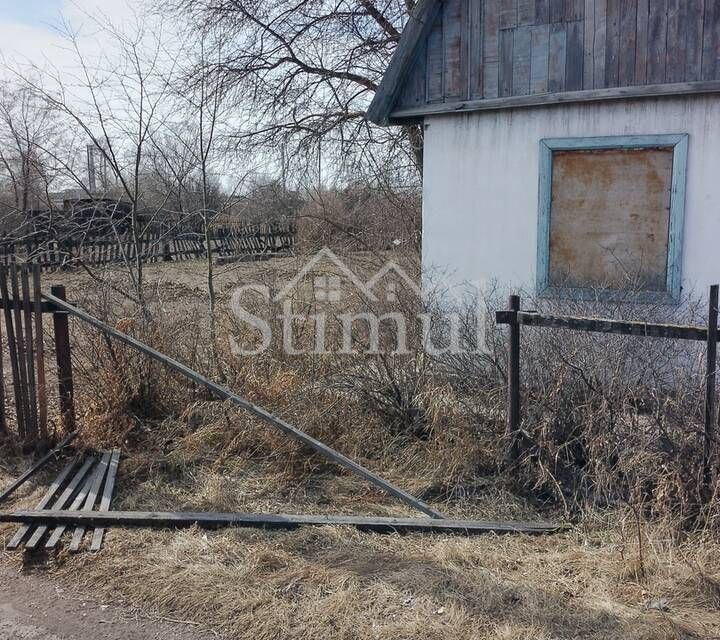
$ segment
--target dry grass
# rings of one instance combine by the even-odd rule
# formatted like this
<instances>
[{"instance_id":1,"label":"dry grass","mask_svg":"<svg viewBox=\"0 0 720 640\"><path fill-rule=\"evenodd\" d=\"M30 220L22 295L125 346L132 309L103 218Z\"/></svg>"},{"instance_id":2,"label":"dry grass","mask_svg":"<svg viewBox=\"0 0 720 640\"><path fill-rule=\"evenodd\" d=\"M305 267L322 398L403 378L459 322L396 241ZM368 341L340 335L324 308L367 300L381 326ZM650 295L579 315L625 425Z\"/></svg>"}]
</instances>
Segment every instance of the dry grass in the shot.
<instances>
[{"instance_id":1,"label":"dry grass","mask_svg":"<svg viewBox=\"0 0 720 640\"><path fill-rule=\"evenodd\" d=\"M711 638L720 632L720 543L707 536L680 537L672 528L640 523L640 530L631 510L588 516L569 533L545 537L509 536L458 537L411 535L405 536L364 534L350 528L307 528L289 532L246 530L203 531L196 529L175 531L112 530L100 555L62 553L48 558L26 558L28 570L40 570L105 602L120 602L148 613L201 622L230 638L463 638L488 639L553 638ZM116 508L183 508L288 511L368 511L386 514L399 512L394 505L345 476L309 472L303 480L288 478L281 465L239 457L211 463L212 435L201 443L191 435L166 456L132 451L122 463ZM464 509L470 517L532 517L535 512L529 505L488 481L482 498ZM51 475L49 471L33 488L23 490L17 506L34 504ZM14 527L0 526L0 538L9 539ZM3 561L19 565L19 556L6 554Z\"/></svg>"},{"instance_id":2,"label":"dry grass","mask_svg":"<svg viewBox=\"0 0 720 640\"><path fill-rule=\"evenodd\" d=\"M720 543L708 533L682 534L668 522L638 522L632 508L587 512L569 533L547 537L505 536L462 537L373 535L346 528L309 528L288 532L248 530L110 531L102 553L25 558L26 570L43 571L98 598L173 618L201 622L229 638L351 638L519 640L629 638L680 639L720 637ZM123 349L109 350L106 344L76 327L76 364L83 445L124 446L115 507L121 509L153 509L332 513L409 514L403 507L234 408L212 400ZM274 411L452 515L473 518L526 519L562 517L513 491L513 481L494 475L495 450L487 432L480 432L451 389L440 384L424 402L427 437L415 438L394 431L352 395L320 383L337 363L320 359L292 361L263 356L232 363L222 344L218 362L210 362L202 343L207 331L201 305L202 274L198 265L189 263L150 273L155 286L159 332L94 295L82 278L68 278L71 297L98 310L112 310L110 320L203 370L211 370L250 399ZM257 266L242 265L219 279L222 303L236 280L248 282ZM53 474L49 471L19 493L15 506L32 506ZM10 456L0 458L0 484L15 476L25 463ZM262 266L264 277L279 279L298 265L284 261ZM0 541L9 539L15 527L0 525ZM1 561L21 565L18 555L3 554Z\"/></svg>"},{"instance_id":3,"label":"dry grass","mask_svg":"<svg viewBox=\"0 0 720 640\"><path fill-rule=\"evenodd\" d=\"M720 630L718 602L720 580L719 543L699 538L668 540L664 531L642 526L643 560L641 567L633 519L616 512L603 521L586 521L571 533L541 538L520 536L464 538L413 535L401 537L363 534L349 528L309 528L288 532L245 530L156 532L111 530L100 556L58 554L42 570L106 602L120 602L148 613L201 622L231 638L471 638L480 639L639 638L668 639L711 638ZM260 477L232 486L237 493L256 492ZM218 496L211 482L202 483L211 507ZM132 506L132 499L125 495L121 506Z\"/></svg>"}]
</instances>

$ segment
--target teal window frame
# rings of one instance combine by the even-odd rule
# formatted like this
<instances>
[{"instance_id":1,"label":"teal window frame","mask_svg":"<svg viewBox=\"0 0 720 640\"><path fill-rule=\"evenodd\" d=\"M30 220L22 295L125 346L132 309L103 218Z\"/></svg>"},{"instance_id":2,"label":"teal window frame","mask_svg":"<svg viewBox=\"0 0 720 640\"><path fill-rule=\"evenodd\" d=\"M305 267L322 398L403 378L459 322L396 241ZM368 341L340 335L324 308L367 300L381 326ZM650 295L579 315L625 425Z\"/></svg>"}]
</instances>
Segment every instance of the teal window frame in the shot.
<instances>
[{"instance_id":1,"label":"teal window frame","mask_svg":"<svg viewBox=\"0 0 720 640\"><path fill-rule=\"evenodd\" d=\"M665 147L673 149L673 160L669 227L666 290L662 292L641 292L639 297L649 302L679 303L682 289L682 270L683 242L689 134L670 134L664 135L553 138L540 140L539 205L536 285L538 294L545 297L568 297L584 299L595 299L599 296L597 290L587 289L552 287L549 281L550 249L550 224L552 212L552 176L554 151L585 150L639 149Z\"/></svg>"}]
</instances>

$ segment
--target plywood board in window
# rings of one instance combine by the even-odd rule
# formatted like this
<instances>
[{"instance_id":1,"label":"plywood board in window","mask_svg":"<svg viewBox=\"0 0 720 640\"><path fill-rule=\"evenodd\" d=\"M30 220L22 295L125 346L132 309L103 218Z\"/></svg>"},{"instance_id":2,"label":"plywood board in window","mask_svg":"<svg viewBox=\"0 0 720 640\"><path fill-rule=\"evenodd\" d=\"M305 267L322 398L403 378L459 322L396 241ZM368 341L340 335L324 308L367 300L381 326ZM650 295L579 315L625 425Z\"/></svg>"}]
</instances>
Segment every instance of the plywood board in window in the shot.
<instances>
[{"instance_id":1,"label":"plywood board in window","mask_svg":"<svg viewBox=\"0 0 720 640\"><path fill-rule=\"evenodd\" d=\"M673 157L672 148L653 148L582 151L555 151L553 155L552 178L552 199L550 221L550 286L627 288L636 286L650 291L665 291L667 275L669 219Z\"/></svg>"}]
</instances>

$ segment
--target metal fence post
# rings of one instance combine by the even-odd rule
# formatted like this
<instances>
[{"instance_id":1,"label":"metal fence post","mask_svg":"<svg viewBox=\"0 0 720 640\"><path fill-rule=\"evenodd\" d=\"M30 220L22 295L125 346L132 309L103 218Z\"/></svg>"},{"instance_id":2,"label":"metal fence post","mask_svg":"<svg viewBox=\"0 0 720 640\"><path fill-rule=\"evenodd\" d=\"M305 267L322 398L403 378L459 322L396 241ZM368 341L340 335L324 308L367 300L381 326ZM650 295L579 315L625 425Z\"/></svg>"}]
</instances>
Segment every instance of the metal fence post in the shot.
<instances>
[{"instance_id":1,"label":"metal fence post","mask_svg":"<svg viewBox=\"0 0 720 640\"><path fill-rule=\"evenodd\" d=\"M508 381L507 416L506 434L507 446L505 460L505 464L512 464L516 462L519 456L518 439L518 433L520 429L521 421L520 365L520 326L517 315L521 308L521 298L512 294L509 298L510 334L508 368L507 375Z\"/></svg>"},{"instance_id":2,"label":"metal fence post","mask_svg":"<svg viewBox=\"0 0 720 640\"><path fill-rule=\"evenodd\" d=\"M703 465L702 498L704 502L710 499L713 471L712 467L715 446L716 396L717 352L718 332L718 306L720 286L714 284L710 289L707 347L707 364L705 410Z\"/></svg>"},{"instance_id":3,"label":"metal fence post","mask_svg":"<svg viewBox=\"0 0 720 640\"><path fill-rule=\"evenodd\" d=\"M75 419L73 378L70 345L68 313L59 311L54 311L53 316L54 335L58 373L58 383L61 417L63 426L66 433L74 432L76 426ZM52 295L62 300L66 300L65 287L61 285L51 286Z\"/></svg>"}]
</instances>

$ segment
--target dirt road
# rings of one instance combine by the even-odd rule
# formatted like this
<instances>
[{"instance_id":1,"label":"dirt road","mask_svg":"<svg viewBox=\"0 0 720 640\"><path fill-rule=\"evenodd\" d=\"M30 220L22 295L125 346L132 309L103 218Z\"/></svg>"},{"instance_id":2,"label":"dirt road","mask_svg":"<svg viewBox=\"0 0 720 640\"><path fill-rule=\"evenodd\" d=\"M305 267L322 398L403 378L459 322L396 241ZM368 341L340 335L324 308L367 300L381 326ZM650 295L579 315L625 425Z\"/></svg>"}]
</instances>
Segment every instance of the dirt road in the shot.
<instances>
[{"instance_id":1,"label":"dirt road","mask_svg":"<svg viewBox=\"0 0 720 640\"><path fill-rule=\"evenodd\" d=\"M137 617L119 608L93 602L58 586L45 577L20 574L0 565L0 640L165 640L206 640L219 637L189 625Z\"/></svg>"}]
</instances>

